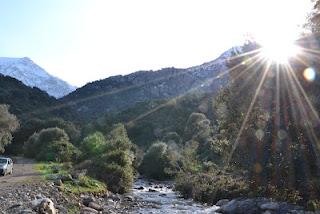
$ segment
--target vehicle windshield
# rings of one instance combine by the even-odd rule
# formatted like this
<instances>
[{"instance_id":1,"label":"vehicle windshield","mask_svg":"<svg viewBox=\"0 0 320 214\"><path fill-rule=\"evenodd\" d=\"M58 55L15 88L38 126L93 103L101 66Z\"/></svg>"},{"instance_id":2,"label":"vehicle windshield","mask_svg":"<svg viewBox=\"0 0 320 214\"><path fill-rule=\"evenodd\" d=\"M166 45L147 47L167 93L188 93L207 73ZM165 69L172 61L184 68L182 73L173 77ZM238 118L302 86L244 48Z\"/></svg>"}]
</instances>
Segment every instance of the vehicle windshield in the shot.
<instances>
[{"instance_id":1,"label":"vehicle windshield","mask_svg":"<svg viewBox=\"0 0 320 214\"><path fill-rule=\"evenodd\" d=\"M0 164L6 164L7 163L7 159L1 158L0 159Z\"/></svg>"}]
</instances>

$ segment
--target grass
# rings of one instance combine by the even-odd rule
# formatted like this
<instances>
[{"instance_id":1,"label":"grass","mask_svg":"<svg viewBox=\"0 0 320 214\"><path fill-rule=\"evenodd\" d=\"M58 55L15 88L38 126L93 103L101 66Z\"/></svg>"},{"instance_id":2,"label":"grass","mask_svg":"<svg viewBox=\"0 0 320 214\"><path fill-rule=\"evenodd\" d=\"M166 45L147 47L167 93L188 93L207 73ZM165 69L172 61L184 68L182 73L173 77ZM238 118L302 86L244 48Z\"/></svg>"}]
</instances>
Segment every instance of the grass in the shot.
<instances>
[{"instance_id":1,"label":"grass","mask_svg":"<svg viewBox=\"0 0 320 214\"><path fill-rule=\"evenodd\" d=\"M62 163L48 162L40 162L42 163L38 163L35 165L35 169L43 175L45 179L49 179L50 177L51 176L55 174L64 174L62 175L68 174L68 171L67 171ZM58 170L58 171L56 170L57 168Z\"/></svg>"},{"instance_id":2,"label":"grass","mask_svg":"<svg viewBox=\"0 0 320 214\"><path fill-rule=\"evenodd\" d=\"M107 189L105 184L88 176L80 176L76 183L71 181L65 182L64 184L65 188L65 192L66 191L76 194L87 193L99 194L100 193L105 193Z\"/></svg>"},{"instance_id":3,"label":"grass","mask_svg":"<svg viewBox=\"0 0 320 214\"><path fill-rule=\"evenodd\" d=\"M76 214L80 213L80 208L79 207L75 205L72 205L68 207L68 212L66 213L71 214Z\"/></svg>"},{"instance_id":4,"label":"grass","mask_svg":"<svg viewBox=\"0 0 320 214\"><path fill-rule=\"evenodd\" d=\"M104 193L108 190L105 184L88 176L79 176L79 178L71 181L66 181L64 182L62 187L61 187L65 193L81 194L82 193L91 193L95 194ZM69 172L72 167L70 164L66 163L62 164L63 163L47 162L44 162L36 164L35 169L42 174L44 179L47 180L55 180L52 178L55 178L61 175L66 175L70 174Z\"/></svg>"}]
</instances>

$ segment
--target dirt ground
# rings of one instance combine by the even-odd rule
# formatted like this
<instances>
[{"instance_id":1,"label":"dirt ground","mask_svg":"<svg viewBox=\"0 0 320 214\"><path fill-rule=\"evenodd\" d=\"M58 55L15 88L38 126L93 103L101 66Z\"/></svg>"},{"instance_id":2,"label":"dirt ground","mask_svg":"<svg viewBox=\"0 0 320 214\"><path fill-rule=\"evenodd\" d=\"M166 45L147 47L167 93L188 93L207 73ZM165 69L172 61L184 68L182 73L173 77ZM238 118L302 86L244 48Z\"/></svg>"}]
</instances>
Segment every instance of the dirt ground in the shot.
<instances>
[{"instance_id":1,"label":"dirt ground","mask_svg":"<svg viewBox=\"0 0 320 214\"><path fill-rule=\"evenodd\" d=\"M14 163L13 169L13 173L12 175L0 176L0 188L3 192L4 189L13 185L22 183L29 182L39 181L41 178L40 173L38 173L35 169L35 162L32 160L20 157L11 157Z\"/></svg>"}]
</instances>

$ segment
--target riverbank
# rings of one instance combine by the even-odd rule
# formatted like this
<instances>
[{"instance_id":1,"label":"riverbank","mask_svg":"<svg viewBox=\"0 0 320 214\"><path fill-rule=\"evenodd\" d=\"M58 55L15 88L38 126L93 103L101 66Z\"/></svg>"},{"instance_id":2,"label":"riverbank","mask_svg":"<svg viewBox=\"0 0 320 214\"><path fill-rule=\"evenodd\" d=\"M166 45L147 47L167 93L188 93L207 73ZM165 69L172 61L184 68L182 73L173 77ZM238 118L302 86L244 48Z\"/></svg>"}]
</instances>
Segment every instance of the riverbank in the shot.
<instances>
[{"instance_id":1,"label":"riverbank","mask_svg":"<svg viewBox=\"0 0 320 214\"><path fill-rule=\"evenodd\" d=\"M285 214L289 213L302 214L320 213L318 212L307 212L301 207L282 202L277 202L264 198L239 198L231 200L220 200L213 206L197 203L190 199L183 199L174 189L172 183L168 182L160 182L138 179L134 184L131 192L123 195L108 192L101 194L84 193L78 195L61 191L60 187L52 182L45 181L27 182L14 185L1 191L0 196L0 214L33 214L42 213L40 210L44 207L38 203L44 200L48 200L52 201L55 212L59 214L105 214L109 213L114 214L118 213L120 214L135 213L148 214L152 213L156 214L175 213L192 214L190 213L205 214L215 214L217 213L230 214L236 213L241 214Z\"/></svg>"}]
</instances>

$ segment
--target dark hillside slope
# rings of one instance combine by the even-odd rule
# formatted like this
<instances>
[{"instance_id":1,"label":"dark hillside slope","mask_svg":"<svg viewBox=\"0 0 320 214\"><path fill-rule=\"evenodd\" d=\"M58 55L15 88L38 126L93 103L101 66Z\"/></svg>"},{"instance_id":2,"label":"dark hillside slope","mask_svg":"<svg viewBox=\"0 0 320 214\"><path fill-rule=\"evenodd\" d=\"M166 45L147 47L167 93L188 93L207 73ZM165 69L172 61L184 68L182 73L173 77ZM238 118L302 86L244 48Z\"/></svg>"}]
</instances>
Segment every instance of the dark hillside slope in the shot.
<instances>
[{"instance_id":1,"label":"dark hillside slope","mask_svg":"<svg viewBox=\"0 0 320 214\"><path fill-rule=\"evenodd\" d=\"M35 87L32 88L25 85L20 81L8 76L4 76L0 74L0 104L6 104L10 105L10 112L18 116L19 120L31 119L29 118L36 117L44 118L53 116L56 117L61 117L65 119L71 119L76 117L74 113L68 108L54 108L54 106L59 106L60 102L56 99L45 92Z\"/></svg>"},{"instance_id":2,"label":"dark hillside slope","mask_svg":"<svg viewBox=\"0 0 320 214\"><path fill-rule=\"evenodd\" d=\"M201 65L185 69L167 68L156 71L141 71L123 76L116 76L90 83L80 88L63 98L62 102L66 104L79 113L83 119L95 119L107 113L115 113L123 111L133 106L139 102L155 100L169 99L184 95L190 92L210 92L214 93L227 84L228 80L228 74L226 66L226 62L231 55L234 49L230 49L215 60Z\"/></svg>"}]
</instances>

